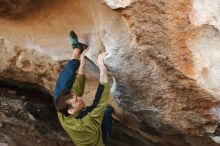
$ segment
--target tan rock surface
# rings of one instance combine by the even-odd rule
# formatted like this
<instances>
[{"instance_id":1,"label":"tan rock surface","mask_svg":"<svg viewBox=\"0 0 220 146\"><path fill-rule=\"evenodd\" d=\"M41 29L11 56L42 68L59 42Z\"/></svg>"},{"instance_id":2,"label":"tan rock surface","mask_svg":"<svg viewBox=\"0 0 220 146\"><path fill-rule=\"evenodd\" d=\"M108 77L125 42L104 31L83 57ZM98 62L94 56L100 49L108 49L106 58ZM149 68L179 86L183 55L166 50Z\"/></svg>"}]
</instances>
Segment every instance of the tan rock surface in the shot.
<instances>
[{"instance_id":1,"label":"tan rock surface","mask_svg":"<svg viewBox=\"0 0 220 146\"><path fill-rule=\"evenodd\" d=\"M175 1L171 0L138 0L134 1L112 0L106 0L102 1L96 0L75 0L73 1L63 0L40 1L36 4L32 1L16 4L11 1L7 1L7 7L1 7L0 11L2 16L0 20L0 38L1 36L0 49L1 62L0 73L1 77L39 84L51 92L54 86L57 77L64 60L68 59L71 53L68 37L69 30L75 30L79 35L80 41L88 43L90 50L88 57L95 62L96 55L100 49L105 48L108 53L105 62L113 77L112 94L115 105L117 118L131 128L138 131L153 141L160 143L170 143L174 145L198 145L201 138L196 136L201 136L204 141L210 141L209 136L218 135L218 125L220 118L219 102L220 90L220 61L219 50L220 52L219 15L220 9L218 5L220 1L216 0L212 3L207 0L202 1L196 0L179 0ZM12 5L19 6L19 10L13 9ZM94 88L88 90L92 95L94 92ZM165 139L169 135L172 141ZM175 141L175 135L180 137ZM208 13L202 12L204 8ZM209 143L203 142L204 146ZM97 81L91 81L91 84Z\"/></svg>"}]
</instances>

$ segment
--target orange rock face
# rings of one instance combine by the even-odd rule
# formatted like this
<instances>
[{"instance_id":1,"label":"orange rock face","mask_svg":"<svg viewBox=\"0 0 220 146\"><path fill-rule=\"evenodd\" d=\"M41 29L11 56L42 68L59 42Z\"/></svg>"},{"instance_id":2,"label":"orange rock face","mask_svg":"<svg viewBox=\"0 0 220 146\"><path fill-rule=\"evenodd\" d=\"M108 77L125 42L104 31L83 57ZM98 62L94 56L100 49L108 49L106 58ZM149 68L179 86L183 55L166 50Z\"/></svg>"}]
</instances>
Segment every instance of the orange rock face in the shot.
<instances>
[{"instance_id":1,"label":"orange rock face","mask_svg":"<svg viewBox=\"0 0 220 146\"><path fill-rule=\"evenodd\" d=\"M27 82L34 83L46 88L51 94L57 77L64 61L70 57L71 51L68 35L70 30L75 30L79 36L80 41L88 44L90 49L87 56L95 63L97 53L102 49L108 52L105 62L112 77L112 101L116 109L116 118L129 127L155 142L166 145L193 145L202 139L196 136L201 136L205 146L207 141L215 145L210 136L216 141L220 116L219 104L220 88L220 50L219 17L216 13L220 12L219 0L214 0L213 4L209 2L196 0L139 0L135 1L109 0L100 1L96 0L74 0L26 1L16 2L3 0L0 7L0 49L1 66L0 71L1 77ZM88 65L87 72L87 78L90 83L87 89L89 96L93 94L97 80L90 77L98 77L98 72L93 70ZM207 13L203 13L202 8L207 9ZM168 135L173 141L167 140Z\"/></svg>"}]
</instances>

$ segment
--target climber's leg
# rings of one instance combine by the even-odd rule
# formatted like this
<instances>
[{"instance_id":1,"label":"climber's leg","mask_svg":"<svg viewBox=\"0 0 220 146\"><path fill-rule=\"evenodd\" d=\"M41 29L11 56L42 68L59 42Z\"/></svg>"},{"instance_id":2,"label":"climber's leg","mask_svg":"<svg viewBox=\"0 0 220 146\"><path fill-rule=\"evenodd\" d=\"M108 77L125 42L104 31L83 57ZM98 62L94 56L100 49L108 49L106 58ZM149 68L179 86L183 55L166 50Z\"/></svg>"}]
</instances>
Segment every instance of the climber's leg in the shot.
<instances>
[{"instance_id":1,"label":"climber's leg","mask_svg":"<svg viewBox=\"0 0 220 146\"><path fill-rule=\"evenodd\" d=\"M104 111L104 115L102 125L102 135L104 144L107 145L107 141L110 135L111 135L112 127L112 118L111 113L112 115L113 110L112 106L108 105L105 109Z\"/></svg>"}]
</instances>

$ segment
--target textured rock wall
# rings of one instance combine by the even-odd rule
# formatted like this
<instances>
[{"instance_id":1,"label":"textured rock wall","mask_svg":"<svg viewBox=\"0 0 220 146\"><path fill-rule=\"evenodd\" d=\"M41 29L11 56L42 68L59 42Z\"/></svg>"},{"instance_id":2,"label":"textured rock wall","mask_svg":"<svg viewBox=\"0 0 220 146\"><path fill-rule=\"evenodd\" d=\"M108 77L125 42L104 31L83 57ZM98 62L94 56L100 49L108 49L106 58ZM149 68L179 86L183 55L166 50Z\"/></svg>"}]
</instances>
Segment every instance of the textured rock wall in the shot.
<instances>
[{"instance_id":1,"label":"textured rock wall","mask_svg":"<svg viewBox=\"0 0 220 146\"><path fill-rule=\"evenodd\" d=\"M79 35L80 40L89 44L90 51L88 53L88 57L95 62L96 54L104 48L108 53L105 62L113 78L112 91L116 112L115 117L130 128L139 132L148 139L160 144L177 145L215 145L210 136L217 142L219 131L218 125L220 118L219 106L220 86L220 66L219 62L220 40L219 30L220 28L219 15L220 9L219 5L220 1L216 0L211 1L205 0L201 1L197 0L138 0L134 1L130 0L106 0L102 1L96 0L75 0L73 1L63 0L40 1L35 6L32 1L21 3L13 3L13 1L5 1L2 6L12 4L22 9L18 11L12 7L2 7L0 12L3 17L0 20L0 26L1 48L0 52L1 58L0 76L17 80L39 84L51 92L54 86L56 77L57 77L64 60L68 59L71 53L71 50L68 39L68 32L72 29L76 31ZM87 77L91 77L89 71ZM94 88L89 90L93 93ZM168 137L173 140L167 140Z\"/></svg>"},{"instance_id":2,"label":"textured rock wall","mask_svg":"<svg viewBox=\"0 0 220 146\"><path fill-rule=\"evenodd\" d=\"M194 55L194 60L196 65L195 72L195 78L203 88L207 89L210 92L215 95L216 98L219 99L220 89L220 83L219 85L220 76L219 74L220 70L219 65L220 67L219 60L220 58L219 53L219 49L220 41L219 43L220 35L219 31L220 29L220 15L219 17L220 9L220 2L219 0L211 1L213 2L207 1L200 1L196 0L194 1L193 2L193 9L189 16L191 21L194 26L196 26L196 30L193 33L188 42L188 45L191 49Z\"/></svg>"}]
</instances>

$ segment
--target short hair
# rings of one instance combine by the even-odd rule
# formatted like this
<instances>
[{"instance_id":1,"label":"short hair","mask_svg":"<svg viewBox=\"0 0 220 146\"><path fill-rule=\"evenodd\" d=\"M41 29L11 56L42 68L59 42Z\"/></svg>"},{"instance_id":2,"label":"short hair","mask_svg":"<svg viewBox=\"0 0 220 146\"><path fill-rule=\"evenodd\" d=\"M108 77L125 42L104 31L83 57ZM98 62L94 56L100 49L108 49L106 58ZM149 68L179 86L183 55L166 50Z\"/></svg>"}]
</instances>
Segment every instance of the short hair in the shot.
<instances>
[{"instance_id":1,"label":"short hair","mask_svg":"<svg viewBox=\"0 0 220 146\"><path fill-rule=\"evenodd\" d=\"M68 112L69 106L69 105L66 101L71 98L72 98L71 93L71 91L68 91L63 93L59 96L58 97L55 104L56 110L61 113L65 115L65 116L69 116Z\"/></svg>"}]
</instances>

